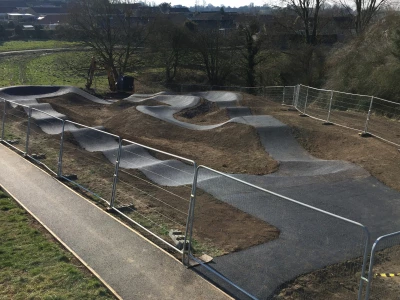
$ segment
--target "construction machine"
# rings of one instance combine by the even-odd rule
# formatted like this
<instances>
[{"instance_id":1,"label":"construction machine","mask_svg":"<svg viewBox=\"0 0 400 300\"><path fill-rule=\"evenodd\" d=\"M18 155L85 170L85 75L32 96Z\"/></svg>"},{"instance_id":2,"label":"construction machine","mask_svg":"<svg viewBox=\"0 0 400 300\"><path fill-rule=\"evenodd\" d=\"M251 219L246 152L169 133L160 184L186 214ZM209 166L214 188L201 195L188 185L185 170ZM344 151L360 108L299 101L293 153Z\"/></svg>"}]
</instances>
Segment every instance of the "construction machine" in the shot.
<instances>
[{"instance_id":1,"label":"construction machine","mask_svg":"<svg viewBox=\"0 0 400 300\"><path fill-rule=\"evenodd\" d=\"M133 77L129 76L122 76L116 79L112 70L109 66L105 64L100 65L106 70L108 78L109 88L112 92L122 92L120 91L129 92L134 92L134 81ZM93 82L94 74L98 67L98 63L94 56L92 57L90 66L88 71L86 87L89 91Z\"/></svg>"}]
</instances>

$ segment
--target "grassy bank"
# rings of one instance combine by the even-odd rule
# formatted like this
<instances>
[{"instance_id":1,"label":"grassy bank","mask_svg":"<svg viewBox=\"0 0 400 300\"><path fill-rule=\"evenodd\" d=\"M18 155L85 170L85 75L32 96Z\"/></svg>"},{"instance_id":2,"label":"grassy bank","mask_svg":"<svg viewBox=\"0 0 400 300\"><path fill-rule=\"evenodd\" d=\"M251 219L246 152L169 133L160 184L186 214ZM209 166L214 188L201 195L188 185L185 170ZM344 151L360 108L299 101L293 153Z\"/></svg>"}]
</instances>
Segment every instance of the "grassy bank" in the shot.
<instances>
[{"instance_id":1,"label":"grassy bank","mask_svg":"<svg viewBox=\"0 0 400 300\"><path fill-rule=\"evenodd\" d=\"M86 270L72 254L63 249L60 245L53 241L52 237L31 217L12 200L1 191L0 193L0 299L114 299L113 295L103 286L99 280Z\"/></svg>"}]
</instances>

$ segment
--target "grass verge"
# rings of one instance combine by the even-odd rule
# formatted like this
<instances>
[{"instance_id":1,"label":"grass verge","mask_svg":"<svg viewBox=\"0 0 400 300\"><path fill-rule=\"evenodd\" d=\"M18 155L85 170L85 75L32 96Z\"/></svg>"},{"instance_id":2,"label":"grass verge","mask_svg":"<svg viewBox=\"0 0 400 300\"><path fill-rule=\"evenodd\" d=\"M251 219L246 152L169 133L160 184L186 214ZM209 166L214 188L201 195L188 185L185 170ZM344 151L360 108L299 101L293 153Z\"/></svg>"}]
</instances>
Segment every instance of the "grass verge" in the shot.
<instances>
[{"instance_id":1,"label":"grass verge","mask_svg":"<svg viewBox=\"0 0 400 300\"><path fill-rule=\"evenodd\" d=\"M38 49L44 49L63 48L74 47L79 46L79 43L73 42L62 41L52 40L19 40L17 41L7 41L0 43L0 52L15 51L29 50Z\"/></svg>"},{"instance_id":2,"label":"grass verge","mask_svg":"<svg viewBox=\"0 0 400 300\"><path fill-rule=\"evenodd\" d=\"M82 266L73 255L54 242L53 238L24 210L19 207L15 201L0 191L0 299L115 299L113 295L103 286L101 282Z\"/></svg>"}]
</instances>

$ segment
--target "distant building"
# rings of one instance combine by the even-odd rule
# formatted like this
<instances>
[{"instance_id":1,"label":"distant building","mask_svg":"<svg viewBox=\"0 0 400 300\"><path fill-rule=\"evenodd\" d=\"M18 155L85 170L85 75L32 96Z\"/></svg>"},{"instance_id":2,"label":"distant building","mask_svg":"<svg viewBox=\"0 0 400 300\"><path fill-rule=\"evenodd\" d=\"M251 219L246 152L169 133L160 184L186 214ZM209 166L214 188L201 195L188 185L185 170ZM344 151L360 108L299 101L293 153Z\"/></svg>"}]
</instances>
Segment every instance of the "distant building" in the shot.
<instances>
[{"instance_id":1,"label":"distant building","mask_svg":"<svg viewBox=\"0 0 400 300\"><path fill-rule=\"evenodd\" d=\"M189 18L192 21L197 24L197 25L200 30L209 29L232 29L236 27L235 20L232 14L218 12L202 12L194 14L193 16Z\"/></svg>"},{"instance_id":2,"label":"distant building","mask_svg":"<svg viewBox=\"0 0 400 300\"><path fill-rule=\"evenodd\" d=\"M68 24L68 15L49 15L45 16L38 17L37 24L42 26L45 29L52 30L56 29L56 27L60 25L64 25Z\"/></svg>"},{"instance_id":3,"label":"distant building","mask_svg":"<svg viewBox=\"0 0 400 300\"><path fill-rule=\"evenodd\" d=\"M186 14L190 14L190 12L189 8L185 7L172 7L171 9L170 7L169 13L177 13Z\"/></svg>"},{"instance_id":4,"label":"distant building","mask_svg":"<svg viewBox=\"0 0 400 300\"><path fill-rule=\"evenodd\" d=\"M66 8L62 7L44 7L38 6L40 7L31 7L30 9L34 15L39 16L58 15L66 15L68 14L68 10Z\"/></svg>"},{"instance_id":5,"label":"distant building","mask_svg":"<svg viewBox=\"0 0 400 300\"><path fill-rule=\"evenodd\" d=\"M14 13L18 12L17 8L15 7L0 7L0 23L7 23L8 21L8 14L10 13Z\"/></svg>"},{"instance_id":6,"label":"distant building","mask_svg":"<svg viewBox=\"0 0 400 300\"><path fill-rule=\"evenodd\" d=\"M19 13L8 13L8 21L12 21L15 24L24 24L28 23L31 24L36 22L36 18L35 16L31 14Z\"/></svg>"}]
</instances>

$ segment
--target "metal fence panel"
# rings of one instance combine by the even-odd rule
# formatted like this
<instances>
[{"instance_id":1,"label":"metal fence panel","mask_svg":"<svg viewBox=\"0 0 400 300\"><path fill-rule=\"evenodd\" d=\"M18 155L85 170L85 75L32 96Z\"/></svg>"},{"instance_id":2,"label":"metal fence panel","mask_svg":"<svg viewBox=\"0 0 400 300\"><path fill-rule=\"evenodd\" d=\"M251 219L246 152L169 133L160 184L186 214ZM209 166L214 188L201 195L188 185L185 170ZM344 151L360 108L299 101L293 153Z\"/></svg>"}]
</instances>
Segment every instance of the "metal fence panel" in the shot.
<instances>
[{"instance_id":1,"label":"metal fence panel","mask_svg":"<svg viewBox=\"0 0 400 300\"><path fill-rule=\"evenodd\" d=\"M236 86L217 86L213 85L215 86L211 86L211 90L214 91L223 91L240 92L242 89L242 87Z\"/></svg>"},{"instance_id":2,"label":"metal fence panel","mask_svg":"<svg viewBox=\"0 0 400 300\"><path fill-rule=\"evenodd\" d=\"M210 91L212 90L212 86L210 85L197 85L191 84L193 85L187 84L189 85L181 85L181 89L180 92L183 93L199 92Z\"/></svg>"},{"instance_id":3,"label":"metal fence panel","mask_svg":"<svg viewBox=\"0 0 400 300\"><path fill-rule=\"evenodd\" d=\"M375 136L379 137L396 145L400 147L400 104L393 102L374 97L372 105L368 124L367 125L367 131Z\"/></svg>"},{"instance_id":4,"label":"metal fence panel","mask_svg":"<svg viewBox=\"0 0 400 300\"><path fill-rule=\"evenodd\" d=\"M62 177L70 181L91 193L99 199L104 201L109 205L111 201L114 181L115 167L118 155L119 147L119 137L104 131L95 128L91 128L71 121L65 121L62 145ZM75 174L78 178L73 178Z\"/></svg>"},{"instance_id":5,"label":"metal fence panel","mask_svg":"<svg viewBox=\"0 0 400 300\"><path fill-rule=\"evenodd\" d=\"M395 263L400 255L400 232L396 232L394 233L379 237L375 242L372 248L368 273L368 283L365 296L365 300L372 299L396 299L400 294L399 278L400 274L399 265Z\"/></svg>"},{"instance_id":6,"label":"metal fence panel","mask_svg":"<svg viewBox=\"0 0 400 300\"><path fill-rule=\"evenodd\" d=\"M372 97L370 96L351 94L338 92L334 91L333 96L331 116L331 121L334 123L353 129L360 131L364 131L370 105Z\"/></svg>"},{"instance_id":7,"label":"metal fence panel","mask_svg":"<svg viewBox=\"0 0 400 300\"><path fill-rule=\"evenodd\" d=\"M38 163L44 165L54 174L58 175L60 159L60 148L62 137L64 124L64 120L45 112L31 107L31 119L29 141L27 155Z\"/></svg>"},{"instance_id":8,"label":"metal fence panel","mask_svg":"<svg viewBox=\"0 0 400 300\"><path fill-rule=\"evenodd\" d=\"M298 92L297 90L298 96L297 94L296 108L301 112L305 114L306 112L307 104L308 100L308 96L309 88L305 86L299 85L298 88Z\"/></svg>"},{"instance_id":9,"label":"metal fence panel","mask_svg":"<svg viewBox=\"0 0 400 300\"><path fill-rule=\"evenodd\" d=\"M195 165L194 161L123 139L121 146L117 186L114 207L117 211L130 219L148 233L152 235L171 248L183 254L184 236L185 236L194 175ZM175 243L170 235L174 231Z\"/></svg>"},{"instance_id":10,"label":"metal fence panel","mask_svg":"<svg viewBox=\"0 0 400 300\"><path fill-rule=\"evenodd\" d=\"M281 86L276 86L270 87L268 86L263 88L264 97L268 99L269 100L280 103L283 103L285 99L284 96L285 87Z\"/></svg>"},{"instance_id":11,"label":"metal fence panel","mask_svg":"<svg viewBox=\"0 0 400 300\"><path fill-rule=\"evenodd\" d=\"M6 100L2 99L0 99L0 141L2 141L4 137L4 127L6 108Z\"/></svg>"},{"instance_id":12,"label":"metal fence panel","mask_svg":"<svg viewBox=\"0 0 400 300\"><path fill-rule=\"evenodd\" d=\"M283 99L282 103L283 105L287 105L294 106L295 101L296 87L297 86L287 86L283 87L283 93L282 97Z\"/></svg>"},{"instance_id":13,"label":"metal fence panel","mask_svg":"<svg viewBox=\"0 0 400 300\"><path fill-rule=\"evenodd\" d=\"M308 88L308 92L307 103L305 103L306 107L306 113L311 116L324 121L328 121L329 117L328 117L330 109L331 99L332 95L330 91L323 90L311 88Z\"/></svg>"},{"instance_id":14,"label":"metal fence panel","mask_svg":"<svg viewBox=\"0 0 400 300\"><path fill-rule=\"evenodd\" d=\"M29 122L29 107L27 106L21 105L11 101L6 101L5 110L6 112L3 118L4 130L4 142L20 152L25 154L26 150Z\"/></svg>"},{"instance_id":15,"label":"metal fence panel","mask_svg":"<svg viewBox=\"0 0 400 300\"><path fill-rule=\"evenodd\" d=\"M238 298L256 298L265 299L279 294L283 286L300 275L324 268L334 277L346 278L354 288L353 295L356 299L363 268L369 236L367 229L360 224L326 212L260 188L233 177L205 167L199 167L193 223L192 258L199 264L196 270ZM300 281L304 286L293 293L293 299L312 299L312 287L308 286L308 281ZM215 258L212 263L204 263L200 258L203 252ZM310 273L309 278L319 277ZM280 233L276 239L277 229Z\"/></svg>"},{"instance_id":16,"label":"metal fence panel","mask_svg":"<svg viewBox=\"0 0 400 300\"><path fill-rule=\"evenodd\" d=\"M240 92L257 96L263 96L264 94L264 88L262 87L242 87L238 90L236 91Z\"/></svg>"}]
</instances>

